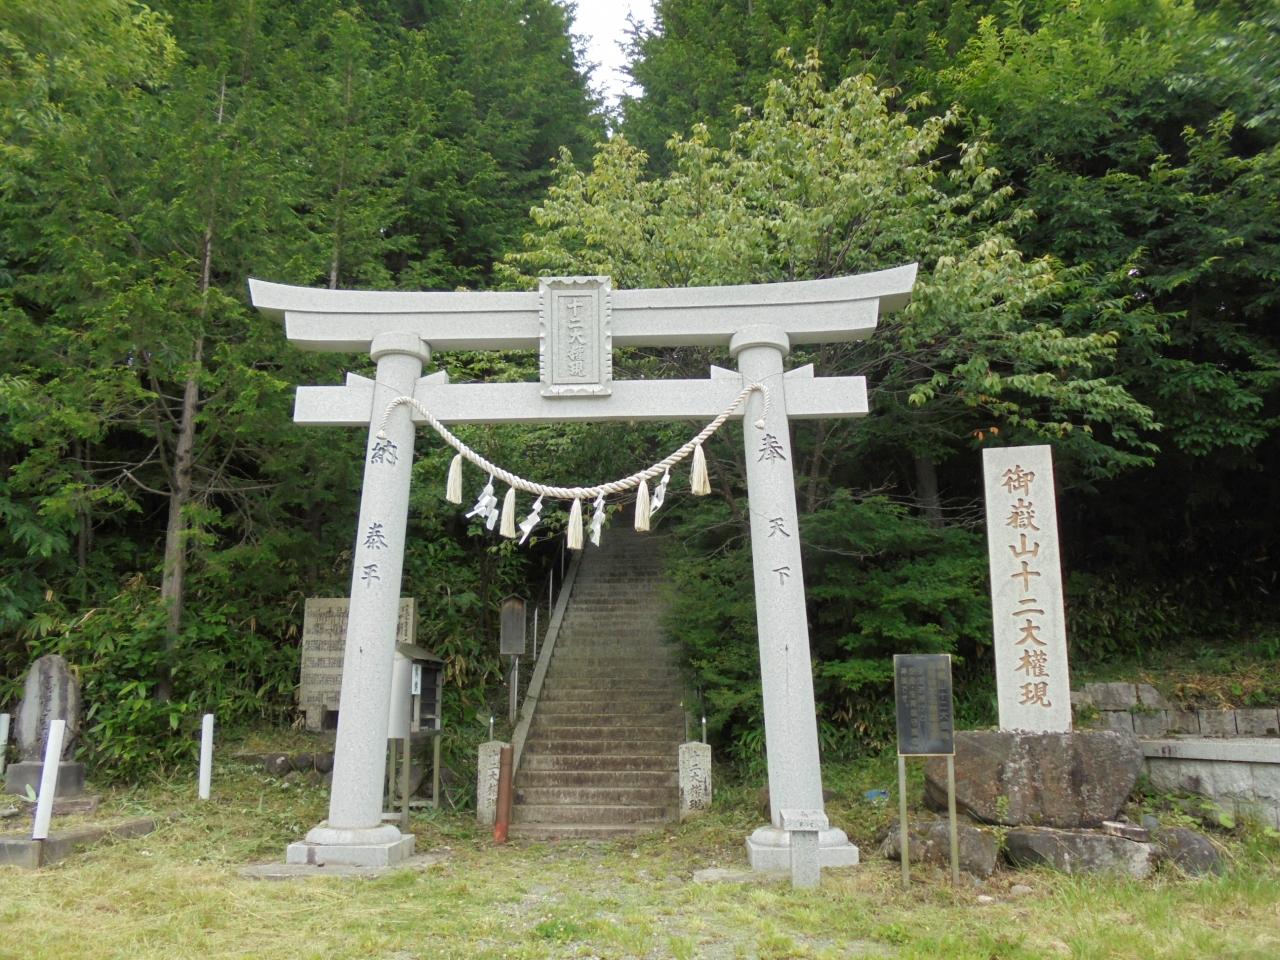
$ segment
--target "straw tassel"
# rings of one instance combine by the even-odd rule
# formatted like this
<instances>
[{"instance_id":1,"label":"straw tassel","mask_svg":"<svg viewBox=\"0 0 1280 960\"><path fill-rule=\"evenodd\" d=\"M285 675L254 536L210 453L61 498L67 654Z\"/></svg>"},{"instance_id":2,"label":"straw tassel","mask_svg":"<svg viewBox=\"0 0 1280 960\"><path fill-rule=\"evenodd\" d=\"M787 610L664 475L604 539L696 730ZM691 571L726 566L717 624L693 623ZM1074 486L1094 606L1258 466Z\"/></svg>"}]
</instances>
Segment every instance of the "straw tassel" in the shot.
<instances>
[{"instance_id":1,"label":"straw tassel","mask_svg":"<svg viewBox=\"0 0 1280 960\"><path fill-rule=\"evenodd\" d=\"M694 449L691 482L691 492L697 496L703 496L711 493L705 456L702 446L698 444Z\"/></svg>"},{"instance_id":2,"label":"straw tassel","mask_svg":"<svg viewBox=\"0 0 1280 960\"><path fill-rule=\"evenodd\" d=\"M647 481L642 479L638 487L635 507L634 530L641 532L648 532L650 528L650 496Z\"/></svg>"},{"instance_id":3,"label":"straw tassel","mask_svg":"<svg viewBox=\"0 0 1280 960\"><path fill-rule=\"evenodd\" d=\"M570 512L567 539L567 547L572 550L581 550L583 546L583 526L582 507L580 499L574 499Z\"/></svg>"},{"instance_id":4,"label":"straw tassel","mask_svg":"<svg viewBox=\"0 0 1280 960\"><path fill-rule=\"evenodd\" d=\"M448 473L446 491L446 500L451 503L462 504L462 470L463 456L459 453L452 460Z\"/></svg>"},{"instance_id":5,"label":"straw tassel","mask_svg":"<svg viewBox=\"0 0 1280 960\"><path fill-rule=\"evenodd\" d=\"M517 535L514 517L516 506L516 491L514 487L509 487L503 503L500 525L500 535L513 540Z\"/></svg>"}]
</instances>

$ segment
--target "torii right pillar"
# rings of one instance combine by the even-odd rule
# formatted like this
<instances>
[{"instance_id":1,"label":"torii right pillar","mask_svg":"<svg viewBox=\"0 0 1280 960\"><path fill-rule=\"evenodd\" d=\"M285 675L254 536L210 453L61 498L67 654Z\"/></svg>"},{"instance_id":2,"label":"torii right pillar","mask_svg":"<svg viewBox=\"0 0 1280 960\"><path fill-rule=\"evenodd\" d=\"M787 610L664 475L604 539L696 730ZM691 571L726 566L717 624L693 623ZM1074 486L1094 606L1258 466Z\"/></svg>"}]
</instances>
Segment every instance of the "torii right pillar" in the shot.
<instances>
[{"instance_id":1,"label":"torii right pillar","mask_svg":"<svg viewBox=\"0 0 1280 960\"><path fill-rule=\"evenodd\" d=\"M790 349L789 335L775 326L751 326L738 331L729 345L745 383L761 382L769 391L769 412L760 393L752 393L743 420L759 649L765 723L771 823L754 831L746 841L751 868L758 870L788 870L791 866L790 835L783 827L783 813L801 812L825 822L795 487L786 405L783 361ZM819 862L826 867L857 865L860 853L843 831L827 826L819 832Z\"/></svg>"}]
</instances>

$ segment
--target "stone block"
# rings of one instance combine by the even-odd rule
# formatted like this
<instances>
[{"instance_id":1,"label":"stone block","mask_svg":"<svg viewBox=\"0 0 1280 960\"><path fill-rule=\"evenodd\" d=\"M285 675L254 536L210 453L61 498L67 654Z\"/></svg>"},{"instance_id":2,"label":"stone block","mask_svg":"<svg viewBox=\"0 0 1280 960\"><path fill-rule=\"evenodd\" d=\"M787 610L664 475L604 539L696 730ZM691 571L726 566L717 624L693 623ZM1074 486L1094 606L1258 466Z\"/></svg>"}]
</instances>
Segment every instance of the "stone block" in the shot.
<instances>
[{"instance_id":1,"label":"stone block","mask_svg":"<svg viewBox=\"0 0 1280 960\"><path fill-rule=\"evenodd\" d=\"M38 793L44 766L42 762L25 760L10 765L6 768L5 783L5 792L13 795L26 796L28 785L34 793ZM86 780L85 766L81 763L64 761L59 763L55 797L76 797L83 793Z\"/></svg>"},{"instance_id":2,"label":"stone block","mask_svg":"<svg viewBox=\"0 0 1280 960\"><path fill-rule=\"evenodd\" d=\"M1225 870L1225 860L1221 849L1207 837L1195 830L1183 827L1161 827L1154 836L1158 856L1161 861L1170 863L1188 875L1222 874Z\"/></svg>"},{"instance_id":3,"label":"stone block","mask_svg":"<svg viewBox=\"0 0 1280 960\"><path fill-rule=\"evenodd\" d=\"M1132 714L1133 732L1140 737L1164 737L1168 732L1169 723L1167 710L1152 710L1150 711L1139 711Z\"/></svg>"},{"instance_id":4,"label":"stone block","mask_svg":"<svg viewBox=\"0 0 1280 960\"><path fill-rule=\"evenodd\" d=\"M1135 686L1139 705L1146 708L1160 710L1169 709L1170 705L1153 685L1140 683Z\"/></svg>"},{"instance_id":5,"label":"stone block","mask_svg":"<svg viewBox=\"0 0 1280 960\"><path fill-rule=\"evenodd\" d=\"M1280 734L1280 714L1275 708L1242 708L1235 710L1237 735L1242 736L1253 736L1258 737L1275 736ZM1280 753L1280 744L1277 751Z\"/></svg>"},{"instance_id":6,"label":"stone block","mask_svg":"<svg viewBox=\"0 0 1280 960\"><path fill-rule=\"evenodd\" d=\"M679 775L680 817L683 820L710 807L712 795L711 766L712 757L711 748L708 744L694 741L680 744L678 767Z\"/></svg>"},{"instance_id":7,"label":"stone block","mask_svg":"<svg viewBox=\"0 0 1280 960\"><path fill-rule=\"evenodd\" d=\"M1193 710L1171 710L1167 712L1168 725L1168 732L1177 734L1200 735L1200 729L1198 712Z\"/></svg>"},{"instance_id":8,"label":"stone block","mask_svg":"<svg viewBox=\"0 0 1280 960\"><path fill-rule=\"evenodd\" d=\"M1108 710L1100 713L1100 727L1104 730L1117 732L1130 735L1135 734L1134 715L1127 710Z\"/></svg>"},{"instance_id":9,"label":"stone block","mask_svg":"<svg viewBox=\"0 0 1280 960\"><path fill-rule=\"evenodd\" d=\"M1277 758L1276 762L1268 764L1256 764L1250 766L1253 778L1253 792L1256 797L1280 804L1280 758Z\"/></svg>"},{"instance_id":10,"label":"stone block","mask_svg":"<svg viewBox=\"0 0 1280 960\"><path fill-rule=\"evenodd\" d=\"M1100 711L1127 711L1139 704L1138 696L1135 684L1118 682L1085 684L1083 691Z\"/></svg>"},{"instance_id":11,"label":"stone block","mask_svg":"<svg viewBox=\"0 0 1280 960\"><path fill-rule=\"evenodd\" d=\"M1150 832L1146 827L1136 824L1117 821L1104 821L1101 826L1104 833L1138 842L1146 842L1150 840Z\"/></svg>"},{"instance_id":12,"label":"stone block","mask_svg":"<svg viewBox=\"0 0 1280 960\"><path fill-rule=\"evenodd\" d=\"M108 826L89 826L52 832L46 841L33 841L28 834L0 836L0 865L10 865L34 869L64 859L79 848L106 838L131 839L149 834L155 830L155 820L148 818L139 818Z\"/></svg>"},{"instance_id":13,"label":"stone block","mask_svg":"<svg viewBox=\"0 0 1280 960\"><path fill-rule=\"evenodd\" d=\"M1236 798L1253 799L1255 779L1250 764L1221 761L1210 761L1211 784L1210 795L1216 798Z\"/></svg>"},{"instance_id":14,"label":"stone block","mask_svg":"<svg viewBox=\"0 0 1280 960\"><path fill-rule=\"evenodd\" d=\"M1212 737L1233 737L1237 735L1235 710L1199 710L1198 715L1201 735Z\"/></svg>"},{"instance_id":15,"label":"stone block","mask_svg":"<svg viewBox=\"0 0 1280 960\"><path fill-rule=\"evenodd\" d=\"M961 870L979 878L989 878L995 869L999 854L999 846L994 829L962 821L958 823L959 865ZM908 823L908 851L911 862L928 864L950 870L950 833L947 819L913 820ZM879 849L880 854L890 860L901 860L900 828L896 820L891 826Z\"/></svg>"},{"instance_id":16,"label":"stone block","mask_svg":"<svg viewBox=\"0 0 1280 960\"><path fill-rule=\"evenodd\" d=\"M955 736L956 797L959 807L978 821L1016 826L1029 824L1063 827L1092 826L1115 817L1132 790L1143 763L1141 746L1133 735L1106 731L1031 734L1008 731L960 731ZM936 810L946 809L946 758L933 756L925 762L926 800Z\"/></svg>"},{"instance_id":17,"label":"stone block","mask_svg":"<svg viewBox=\"0 0 1280 960\"><path fill-rule=\"evenodd\" d=\"M396 839L383 842L327 844L302 841L289 844L286 850L286 863L315 865L338 864L369 867L383 867L402 862L414 854L415 838L413 834L405 834Z\"/></svg>"},{"instance_id":18,"label":"stone block","mask_svg":"<svg viewBox=\"0 0 1280 960\"><path fill-rule=\"evenodd\" d=\"M1067 874L1118 873L1141 879L1149 875L1155 859L1153 846L1094 831L1020 827L1009 831L1006 840L1006 854L1014 866L1046 866Z\"/></svg>"}]
</instances>

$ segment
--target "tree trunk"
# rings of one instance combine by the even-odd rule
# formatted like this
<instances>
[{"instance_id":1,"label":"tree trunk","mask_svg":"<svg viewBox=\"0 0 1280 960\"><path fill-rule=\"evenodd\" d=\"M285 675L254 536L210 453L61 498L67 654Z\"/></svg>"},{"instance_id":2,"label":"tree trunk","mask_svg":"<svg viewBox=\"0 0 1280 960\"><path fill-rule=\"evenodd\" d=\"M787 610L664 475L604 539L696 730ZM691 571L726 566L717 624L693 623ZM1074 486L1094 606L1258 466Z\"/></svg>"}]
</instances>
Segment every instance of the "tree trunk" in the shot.
<instances>
[{"instance_id":1,"label":"tree trunk","mask_svg":"<svg viewBox=\"0 0 1280 960\"><path fill-rule=\"evenodd\" d=\"M914 458L917 497L926 518L932 527L943 527L943 517L939 494L936 464L931 457L917 454Z\"/></svg>"},{"instance_id":2,"label":"tree trunk","mask_svg":"<svg viewBox=\"0 0 1280 960\"><path fill-rule=\"evenodd\" d=\"M163 700L171 699L173 692L173 654L177 647L181 631L185 596L185 575L187 567L187 530L185 522L186 509L192 498L196 431L195 422L200 403L199 384L203 361L204 333L211 283L217 186L216 178L212 178L209 185L207 218L201 244L200 300L198 309L199 327L192 349L192 364L185 381L178 433L173 460L161 590L161 598L167 609L165 661L161 668L156 697ZM223 124L226 95L226 80L224 76L220 86L216 123L220 128Z\"/></svg>"}]
</instances>

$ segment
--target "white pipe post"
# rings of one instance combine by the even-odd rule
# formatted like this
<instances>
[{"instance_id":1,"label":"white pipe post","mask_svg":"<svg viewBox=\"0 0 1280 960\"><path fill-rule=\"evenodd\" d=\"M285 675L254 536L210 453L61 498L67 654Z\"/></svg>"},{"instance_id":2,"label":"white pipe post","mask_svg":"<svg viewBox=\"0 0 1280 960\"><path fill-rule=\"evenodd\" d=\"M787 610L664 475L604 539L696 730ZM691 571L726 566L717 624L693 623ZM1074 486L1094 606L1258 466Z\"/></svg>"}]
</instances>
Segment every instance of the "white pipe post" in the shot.
<instances>
[{"instance_id":1,"label":"white pipe post","mask_svg":"<svg viewBox=\"0 0 1280 960\"><path fill-rule=\"evenodd\" d=\"M66 723L64 719L56 719L51 722L46 747L32 835L32 839L42 841L48 838L53 803L56 792L59 768Z\"/></svg>"},{"instance_id":2,"label":"white pipe post","mask_svg":"<svg viewBox=\"0 0 1280 960\"><path fill-rule=\"evenodd\" d=\"M11 716L7 713L0 713L0 775L3 775L6 767L6 758Z\"/></svg>"},{"instance_id":3,"label":"white pipe post","mask_svg":"<svg viewBox=\"0 0 1280 960\"><path fill-rule=\"evenodd\" d=\"M210 713L203 716L202 727L201 750L199 772L199 800L209 800L211 793L211 783L213 748L214 722L214 714Z\"/></svg>"}]
</instances>

